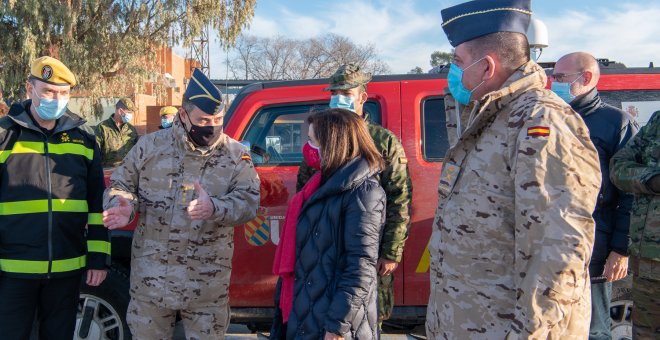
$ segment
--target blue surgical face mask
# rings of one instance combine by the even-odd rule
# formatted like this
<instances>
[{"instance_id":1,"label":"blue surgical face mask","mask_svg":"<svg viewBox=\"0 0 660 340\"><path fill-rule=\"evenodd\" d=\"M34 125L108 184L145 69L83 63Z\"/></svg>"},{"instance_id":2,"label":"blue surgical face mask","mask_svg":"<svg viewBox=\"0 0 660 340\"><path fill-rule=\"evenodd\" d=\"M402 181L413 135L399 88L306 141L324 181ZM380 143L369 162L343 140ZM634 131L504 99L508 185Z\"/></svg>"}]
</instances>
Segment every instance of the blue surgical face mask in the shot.
<instances>
[{"instance_id":1,"label":"blue surgical face mask","mask_svg":"<svg viewBox=\"0 0 660 340\"><path fill-rule=\"evenodd\" d=\"M167 118L163 117L161 120L161 126L164 128L168 128L172 126L172 124Z\"/></svg>"},{"instance_id":2,"label":"blue surgical face mask","mask_svg":"<svg viewBox=\"0 0 660 340\"><path fill-rule=\"evenodd\" d=\"M581 75L570 83L566 82L552 82L551 86L551 90L567 103L569 104L577 97L571 93L571 85L583 76Z\"/></svg>"},{"instance_id":3,"label":"blue surgical face mask","mask_svg":"<svg viewBox=\"0 0 660 340\"><path fill-rule=\"evenodd\" d=\"M133 116L133 114L129 113L125 113L121 118L123 123L128 123L132 120Z\"/></svg>"},{"instance_id":4,"label":"blue surgical face mask","mask_svg":"<svg viewBox=\"0 0 660 340\"><path fill-rule=\"evenodd\" d=\"M68 103L68 99L51 99L43 98L39 97L40 104L35 109L40 118L47 121L60 119L59 118L66 112L66 108Z\"/></svg>"},{"instance_id":5,"label":"blue surgical face mask","mask_svg":"<svg viewBox=\"0 0 660 340\"><path fill-rule=\"evenodd\" d=\"M353 98L354 97L342 95L336 94L338 95L332 95L330 101L330 105L329 103L330 108L340 108L349 110L355 112L355 102Z\"/></svg>"},{"instance_id":6,"label":"blue surgical face mask","mask_svg":"<svg viewBox=\"0 0 660 340\"><path fill-rule=\"evenodd\" d=\"M451 63L447 79L450 92L458 103L465 105L469 103L472 93L484 83L484 80L479 84L472 90L467 90L462 83L463 72L485 58L481 58L465 68L466 69L462 69L454 63Z\"/></svg>"}]
</instances>

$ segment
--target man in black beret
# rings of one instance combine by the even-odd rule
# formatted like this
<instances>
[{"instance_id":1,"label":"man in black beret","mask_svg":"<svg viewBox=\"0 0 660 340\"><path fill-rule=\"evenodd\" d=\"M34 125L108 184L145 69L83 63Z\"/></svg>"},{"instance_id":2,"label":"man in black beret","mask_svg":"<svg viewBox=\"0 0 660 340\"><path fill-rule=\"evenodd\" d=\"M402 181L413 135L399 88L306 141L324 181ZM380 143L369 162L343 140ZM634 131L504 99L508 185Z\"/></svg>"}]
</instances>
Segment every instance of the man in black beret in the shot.
<instances>
[{"instance_id":1,"label":"man in black beret","mask_svg":"<svg viewBox=\"0 0 660 340\"><path fill-rule=\"evenodd\" d=\"M482 338L493 339L585 339L589 332L590 299L588 265L593 245L594 223L592 216L601 181L597 152L590 140L587 128L579 115L557 96L545 88L547 80L543 69L530 59L526 32L531 16L530 0L480 0L468 2L442 10L443 28L455 51L453 62L450 66L445 100L450 148L445 156L439 186L439 201L429 248L431 255L431 289L427 312L427 336L431 339L445 338L458 339Z\"/></svg>"},{"instance_id":2,"label":"man in black beret","mask_svg":"<svg viewBox=\"0 0 660 340\"><path fill-rule=\"evenodd\" d=\"M171 339L177 312L181 317L187 339L223 339L230 320L228 294L233 252L233 228L254 218L259 204L260 183L247 148L223 133L222 126L225 111L221 93L201 71L195 70L184 95L183 102L171 128L160 130L142 137L126 156L121 164L113 173L104 197L104 224L111 229L120 228L128 224L135 212L139 210L139 222L133 238L130 287L131 299L127 313L127 321L135 339Z\"/></svg>"}]
</instances>

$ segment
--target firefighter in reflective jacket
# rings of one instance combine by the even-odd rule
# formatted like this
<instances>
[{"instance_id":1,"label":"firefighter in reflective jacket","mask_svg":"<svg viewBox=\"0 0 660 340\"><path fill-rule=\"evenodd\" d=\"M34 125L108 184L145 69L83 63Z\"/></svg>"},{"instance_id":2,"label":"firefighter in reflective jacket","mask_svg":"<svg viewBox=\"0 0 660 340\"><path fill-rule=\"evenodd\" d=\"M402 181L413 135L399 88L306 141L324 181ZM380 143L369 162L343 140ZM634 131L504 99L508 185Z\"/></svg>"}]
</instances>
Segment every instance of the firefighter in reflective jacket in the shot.
<instances>
[{"instance_id":1,"label":"firefighter in reflective jacket","mask_svg":"<svg viewBox=\"0 0 660 340\"><path fill-rule=\"evenodd\" d=\"M97 287L105 278L110 252L109 234L102 221L102 198L104 182L99 153L92 130L85 125L85 120L66 109L71 87L76 85L76 79L69 69L58 60L50 57L43 57L34 61L26 88L32 99L12 106L8 115L0 119L0 330L4 339L29 339L36 311L40 326L39 339L71 339L74 333L79 297L79 288L82 274L86 271L86 284Z\"/></svg>"}]
</instances>

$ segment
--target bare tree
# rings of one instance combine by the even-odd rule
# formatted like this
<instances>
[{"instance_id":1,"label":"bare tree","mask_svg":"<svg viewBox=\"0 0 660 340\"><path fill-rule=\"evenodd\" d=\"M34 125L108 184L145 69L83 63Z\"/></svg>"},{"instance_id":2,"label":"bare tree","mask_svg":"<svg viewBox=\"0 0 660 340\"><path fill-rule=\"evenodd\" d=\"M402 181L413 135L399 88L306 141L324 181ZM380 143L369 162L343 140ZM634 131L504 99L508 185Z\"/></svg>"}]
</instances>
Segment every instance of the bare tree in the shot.
<instances>
[{"instance_id":1,"label":"bare tree","mask_svg":"<svg viewBox=\"0 0 660 340\"><path fill-rule=\"evenodd\" d=\"M369 72L376 74L383 74L391 72L389 66L378 58L374 45L357 45L345 37L333 34L328 34L304 40L289 39L279 36L271 38L259 38L251 36L240 36L237 42L235 56L227 63L235 78L254 79L267 79L282 80L320 78L330 76L340 65L351 62L357 64Z\"/></svg>"}]
</instances>

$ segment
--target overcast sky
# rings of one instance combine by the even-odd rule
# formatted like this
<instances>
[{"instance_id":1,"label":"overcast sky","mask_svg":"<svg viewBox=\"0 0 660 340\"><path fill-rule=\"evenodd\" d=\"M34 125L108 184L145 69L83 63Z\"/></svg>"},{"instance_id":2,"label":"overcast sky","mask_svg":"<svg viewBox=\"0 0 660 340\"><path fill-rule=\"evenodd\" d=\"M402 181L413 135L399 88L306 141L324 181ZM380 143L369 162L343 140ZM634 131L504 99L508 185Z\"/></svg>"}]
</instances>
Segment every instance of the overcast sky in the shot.
<instances>
[{"instance_id":1,"label":"overcast sky","mask_svg":"<svg viewBox=\"0 0 660 340\"><path fill-rule=\"evenodd\" d=\"M346 0L340 1L258 0L254 19L246 33L262 37L281 35L286 37L303 39L329 32L349 37L358 44L372 44L376 47L379 57L389 65L394 73L406 73L417 65L428 71L430 54L436 50L449 52L451 48L441 28L441 9L463 2L450 0ZM565 53L581 50L599 57L622 62L628 66L648 66L651 61L660 67L660 1L654 0L532 0L532 8L535 17L542 20L548 26L550 47L544 50L541 61L553 61ZM210 48L211 70L212 78L221 79L226 77L226 69L223 63L227 56L216 41L212 41Z\"/></svg>"}]
</instances>

